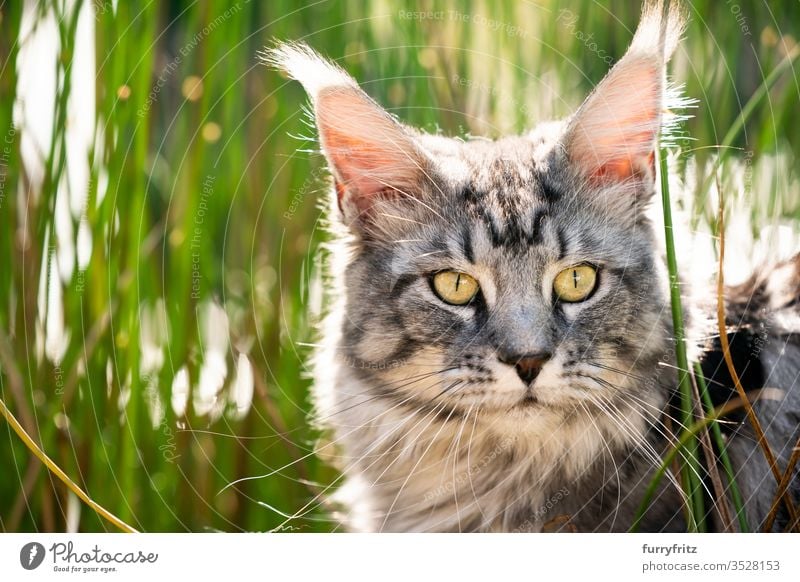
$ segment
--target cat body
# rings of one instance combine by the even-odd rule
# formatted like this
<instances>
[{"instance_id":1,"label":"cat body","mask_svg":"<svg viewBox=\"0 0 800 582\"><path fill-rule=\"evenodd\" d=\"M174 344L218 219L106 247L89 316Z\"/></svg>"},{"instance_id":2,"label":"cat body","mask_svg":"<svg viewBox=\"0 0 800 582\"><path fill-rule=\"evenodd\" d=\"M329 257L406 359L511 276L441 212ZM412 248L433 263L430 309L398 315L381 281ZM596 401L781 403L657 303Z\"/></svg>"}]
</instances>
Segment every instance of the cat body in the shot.
<instances>
[{"instance_id":1,"label":"cat body","mask_svg":"<svg viewBox=\"0 0 800 582\"><path fill-rule=\"evenodd\" d=\"M676 416L671 407L677 382L667 272L647 210L655 191L655 147L671 97L665 82L665 64L681 33L683 18L676 5L666 12L661 3L648 3L630 49L570 119L542 124L528 134L494 140L461 140L423 134L401 125L366 95L349 76L302 45L280 45L268 58L304 84L312 99L320 143L334 178L330 264L331 310L323 325L321 346L316 355L314 392L317 423L333 436L322 452L341 470L344 482L334 496L343 524L356 531L628 531L649 483L674 439ZM639 525L643 531L686 531L681 490L671 472L662 482ZM732 459L743 472L743 488L756 494L771 478L754 459L753 442L743 422L740 432L730 430ZM787 409L773 406L768 423L784 466L796 434L789 419L771 422ZM791 370L780 372L779 383L799 411L792 375L800 366L792 354ZM769 508L750 497L747 506L754 523L762 523ZM760 357L775 357L772 338L781 326L774 324ZM732 388L720 381L717 399L731 398ZM709 370L709 378L721 378L719 366Z\"/></svg>"}]
</instances>

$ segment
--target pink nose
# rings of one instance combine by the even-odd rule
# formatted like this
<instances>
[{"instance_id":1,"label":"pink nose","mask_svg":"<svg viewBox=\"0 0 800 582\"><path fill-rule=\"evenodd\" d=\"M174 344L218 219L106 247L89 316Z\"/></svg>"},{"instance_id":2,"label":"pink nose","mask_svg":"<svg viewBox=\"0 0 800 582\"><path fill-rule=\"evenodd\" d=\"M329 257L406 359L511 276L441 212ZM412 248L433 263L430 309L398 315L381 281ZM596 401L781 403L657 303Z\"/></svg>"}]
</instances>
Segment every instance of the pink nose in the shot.
<instances>
[{"instance_id":1,"label":"pink nose","mask_svg":"<svg viewBox=\"0 0 800 582\"><path fill-rule=\"evenodd\" d=\"M551 358L551 354L547 353L539 353L537 354L530 354L519 356L504 356L499 359L504 363L514 366L521 380L525 383L529 385L535 380L544 364Z\"/></svg>"}]
</instances>

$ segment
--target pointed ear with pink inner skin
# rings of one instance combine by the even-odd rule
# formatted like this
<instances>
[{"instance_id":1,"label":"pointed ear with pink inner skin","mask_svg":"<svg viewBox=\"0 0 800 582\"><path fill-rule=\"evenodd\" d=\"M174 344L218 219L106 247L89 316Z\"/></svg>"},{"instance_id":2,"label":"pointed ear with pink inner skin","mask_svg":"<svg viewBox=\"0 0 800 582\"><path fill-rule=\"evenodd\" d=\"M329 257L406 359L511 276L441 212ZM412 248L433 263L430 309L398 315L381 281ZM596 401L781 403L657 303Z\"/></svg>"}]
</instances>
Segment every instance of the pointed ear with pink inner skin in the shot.
<instances>
[{"instance_id":1,"label":"pointed ear with pink inner skin","mask_svg":"<svg viewBox=\"0 0 800 582\"><path fill-rule=\"evenodd\" d=\"M303 44L283 44L267 52L266 59L269 63L287 72L290 77L301 82L311 98L322 151L334 176L339 207L346 222L354 226L369 220L371 207L381 198L417 196L429 173L430 165L427 157L414 142L407 130L359 88L355 81L337 66L321 57Z\"/></svg>"},{"instance_id":2,"label":"pointed ear with pink inner skin","mask_svg":"<svg viewBox=\"0 0 800 582\"><path fill-rule=\"evenodd\" d=\"M648 2L643 9L642 19L629 49L589 96L569 122L563 142L569 159L590 182L597 184L612 184L618 182L641 181L650 186L655 178L654 157L665 104L666 82L666 63L674 50L683 29L684 17L677 3L673 2L666 16L662 10L662 2ZM663 29L664 38L663 46L658 42Z\"/></svg>"},{"instance_id":3,"label":"pointed ear with pink inner skin","mask_svg":"<svg viewBox=\"0 0 800 582\"><path fill-rule=\"evenodd\" d=\"M350 87L335 87L322 90L315 100L315 112L322 149L335 175L339 204L345 214L355 209L362 215L369 210L377 196L415 196L426 175L427 161L404 128L359 89Z\"/></svg>"}]
</instances>

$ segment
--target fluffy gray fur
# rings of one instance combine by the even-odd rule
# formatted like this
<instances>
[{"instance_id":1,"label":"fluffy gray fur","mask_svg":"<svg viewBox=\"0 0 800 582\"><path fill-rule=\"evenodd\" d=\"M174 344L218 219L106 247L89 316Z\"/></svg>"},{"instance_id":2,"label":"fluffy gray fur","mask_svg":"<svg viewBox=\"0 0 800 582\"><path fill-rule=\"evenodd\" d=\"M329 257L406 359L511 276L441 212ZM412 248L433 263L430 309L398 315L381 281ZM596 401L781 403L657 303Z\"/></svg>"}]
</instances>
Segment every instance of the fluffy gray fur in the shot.
<instances>
[{"instance_id":1,"label":"fluffy gray fur","mask_svg":"<svg viewBox=\"0 0 800 582\"><path fill-rule=\"evenodd\" d=\"M267 58L304 84L312 99L322 150L328 159L335 182L330 293L333 305L322 329L322 345L315 359L316 420L333 434L333 442L321 451L342 471L345 481L333 497L344 525L354 531L627 531L655 468L672 442L669 405L676 383L666 269L645 209L654 194L653 152L666 97L665 63L683 30L678 8L662 17L661 3L650 3L628 53L571 119L542 125L529 134L495 140L464 140L421 134L399 124L369 99L345 73L301 44L280 45ZM782 357L770 342L760 354L776 367L775 384L791 394L791 406L769 403L767 423L784 465L796 433L798 346ZM731 451L744 488L751 523L762 523L772 500L758 491L771 480L744 425L732 434ZM671 476L665 479L640 527L646 531L685 531L681 491ZM555 301L551 285L558 271L581 262L598 267L598 287L586 301L571 304ZM431 275L444 269L470 273L481 285L480 297L464 307L446 304L431 290ZM531 386L522 381L504 355L550 352L551 356ZM650 98L655 109L628 112ZM624 173L619 180L602 175L609 168Z\"/></svg>"}]
</instances>

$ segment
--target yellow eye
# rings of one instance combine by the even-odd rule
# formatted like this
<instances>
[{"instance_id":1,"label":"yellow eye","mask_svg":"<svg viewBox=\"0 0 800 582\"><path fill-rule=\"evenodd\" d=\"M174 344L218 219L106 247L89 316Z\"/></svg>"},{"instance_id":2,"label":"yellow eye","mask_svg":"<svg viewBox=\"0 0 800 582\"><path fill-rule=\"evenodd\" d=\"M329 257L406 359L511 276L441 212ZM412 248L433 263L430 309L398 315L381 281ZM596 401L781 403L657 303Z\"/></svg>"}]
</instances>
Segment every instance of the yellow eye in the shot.
<instances>
[{"instance_id":1,"label":"yellow eye","mask_svg":"<svg viewBox=\"0 0 800 582\"><path fill-rule=\"evenodd\" d=\"M433 287L435 292L441 300L449 304L456 305L465 305L473 299L479 290L479 285L476 279L469 275L464 273L453 271L443 271L434 275L433 280Z\"/></svg>"},{"instance_id":2,"label":"yellow eye","mask_svg":"<svg viewBox=\"0 0 800 582\"><path fill-rule=\"evenodd\" d=\"M563 270L556 276L553 285L554 291L560 300L566 302L579 302L585 300L595 288L597 280L597 274L596 270L593 266L583 263Z\"/></svg>"}]
</instances>

